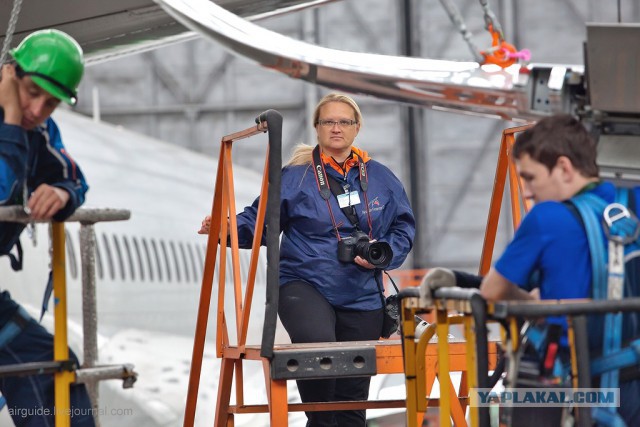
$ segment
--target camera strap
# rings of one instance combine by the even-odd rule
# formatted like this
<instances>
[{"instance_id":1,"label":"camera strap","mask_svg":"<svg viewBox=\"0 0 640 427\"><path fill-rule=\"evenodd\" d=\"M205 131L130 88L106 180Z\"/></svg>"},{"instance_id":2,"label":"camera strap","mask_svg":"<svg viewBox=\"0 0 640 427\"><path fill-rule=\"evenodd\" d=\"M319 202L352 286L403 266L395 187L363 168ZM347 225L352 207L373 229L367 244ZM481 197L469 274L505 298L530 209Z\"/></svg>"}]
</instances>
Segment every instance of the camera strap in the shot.
<instances>
[{"instance_id":1,"label":"camera strap","mask_svg":"<svg viewBox=\"0 0 640 427\"><path fill-rule=\"evenodd\" d=\"M381 274L376 273L375 275L374 273L374 277L378 286L379 291L383 308L385 308L386 304L384 292L384 288L382 284L382 280ZM388 273L389 272L385 271L384 272L387 276L391 282L396 293L397 295L399 292L399 290L397 286L394 281Z\"/></svg>"},{"instance_id":2,"label":"camera strap","mask_svg":"<svg viewBox=\"0 0 640 427\"><path fill-rule=\"evenodd\" d=\"M333 177L327 174L321 158L319 146L317 144L312 153L315 174L316 180L320 194L327 204L332 222L338 241L342 240L341 239L336 221L329 200L332 192L336 199L340 194L344 194L345 192L341 184ZM367 195L368 183L366 166L361 157L353 151L351 152L356 155L358 162L358 166L360 181L360 185L363 191L369 228L369 236L372 240L372 223ZM340 209L349 220L358 230L360 229L355 206L346 206Z\"/></svg>"}]
</instances>

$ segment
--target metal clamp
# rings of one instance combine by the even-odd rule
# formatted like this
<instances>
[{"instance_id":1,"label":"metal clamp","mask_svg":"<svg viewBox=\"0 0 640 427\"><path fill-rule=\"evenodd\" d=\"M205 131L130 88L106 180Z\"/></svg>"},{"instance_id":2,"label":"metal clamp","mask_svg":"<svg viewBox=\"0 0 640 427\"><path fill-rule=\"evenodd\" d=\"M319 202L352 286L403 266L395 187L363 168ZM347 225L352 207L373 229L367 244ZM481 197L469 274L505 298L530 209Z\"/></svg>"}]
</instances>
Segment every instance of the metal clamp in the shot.
<instances>
[{"instance_id":1,"label":"metal clamp","mask_svg":"<svg viewBox=\"0 0 640 427\"><path fill-rule=\"evenodd\" d=\"M619 203L610 203L605 209L603 213L604 223L604 232L608 240L610 240L625 245L637 240L640 235L640 222L637 217L630 212L627 207ZM625 236L613 235L610 230L616 221L624 220L626 217L635 222L635 226L633 232Z\"/></svg>"}]
</instances>

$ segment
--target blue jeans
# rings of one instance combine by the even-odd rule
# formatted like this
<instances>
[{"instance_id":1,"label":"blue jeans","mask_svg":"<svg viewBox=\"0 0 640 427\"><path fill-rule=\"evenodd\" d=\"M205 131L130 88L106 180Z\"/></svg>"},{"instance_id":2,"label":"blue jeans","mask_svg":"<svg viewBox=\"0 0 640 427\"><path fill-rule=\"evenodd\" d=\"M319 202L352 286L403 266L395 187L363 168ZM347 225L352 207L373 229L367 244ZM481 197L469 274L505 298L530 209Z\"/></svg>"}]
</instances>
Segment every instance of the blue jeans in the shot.
<instances>
[{"instance_id":1,"label":"blue jeans","mask_svg":"<svg viewBox=\"0 0 640 427\"><path fill-rule=\"evenodd\" d=\"M21 377L8 377L0 378L0 391L7 401L7 407L16 427L55 427L54 408L54 379L52 374L45 375L33 375ZM36 362L53 361L53 336L32 318L26 324L20 333L5 345L0 348L0 366L29 362ZM72 384L70 388L71 416L71 425L75 427L94 427L94 423L91 402L84 384ZM70 358L77 363L77 357L70 351Z\"/></svg>"}]
</instances>

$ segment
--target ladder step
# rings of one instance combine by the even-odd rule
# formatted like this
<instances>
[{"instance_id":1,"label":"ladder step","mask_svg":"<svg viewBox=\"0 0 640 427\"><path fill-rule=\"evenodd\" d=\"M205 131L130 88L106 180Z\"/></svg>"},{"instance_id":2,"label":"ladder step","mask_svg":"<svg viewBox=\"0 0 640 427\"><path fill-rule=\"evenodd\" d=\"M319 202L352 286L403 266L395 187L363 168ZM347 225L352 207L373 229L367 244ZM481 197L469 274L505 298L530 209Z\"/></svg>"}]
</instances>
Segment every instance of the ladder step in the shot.
<instances>
[{"instance_id":1,"label":"ladder step","mask_svg":"<svg viewBox=\"0 0 640 427\"><path fill-rule=\"evenodd\" d=\"M345 377L371 376L377 374L376 359L376 349L372 346L360 346L354 347L299 349L278 350L274 352L270 367L271 371L271 378L277 380L302 379L311 379Z\"/></svg>"}]
</instances>

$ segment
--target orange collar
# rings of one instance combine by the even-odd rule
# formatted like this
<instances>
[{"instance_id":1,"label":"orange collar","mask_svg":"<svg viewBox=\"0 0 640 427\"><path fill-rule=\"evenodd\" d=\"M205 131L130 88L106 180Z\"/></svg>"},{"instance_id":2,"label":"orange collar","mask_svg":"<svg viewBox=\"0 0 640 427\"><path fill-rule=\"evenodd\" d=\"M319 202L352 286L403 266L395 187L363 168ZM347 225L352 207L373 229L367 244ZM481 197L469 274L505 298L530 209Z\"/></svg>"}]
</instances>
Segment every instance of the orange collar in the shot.
<instances>
[{"instance_id":1,"label":"orange collar","mask_svg":"<svg viewBox=\"0 0 640 427\"><path fill-rule=\"evenodd\" d=\"M346 175L352 167L357 167L358 163L358 157L352 154L347 158L343 165L340 165L332 156L328 156L321 152L321 156L323 163L330 166L342 175ZM351 150L360 156L365 163L371 159L366 151L360 149L352 145Z\"/></svg>"}]
</instances>

